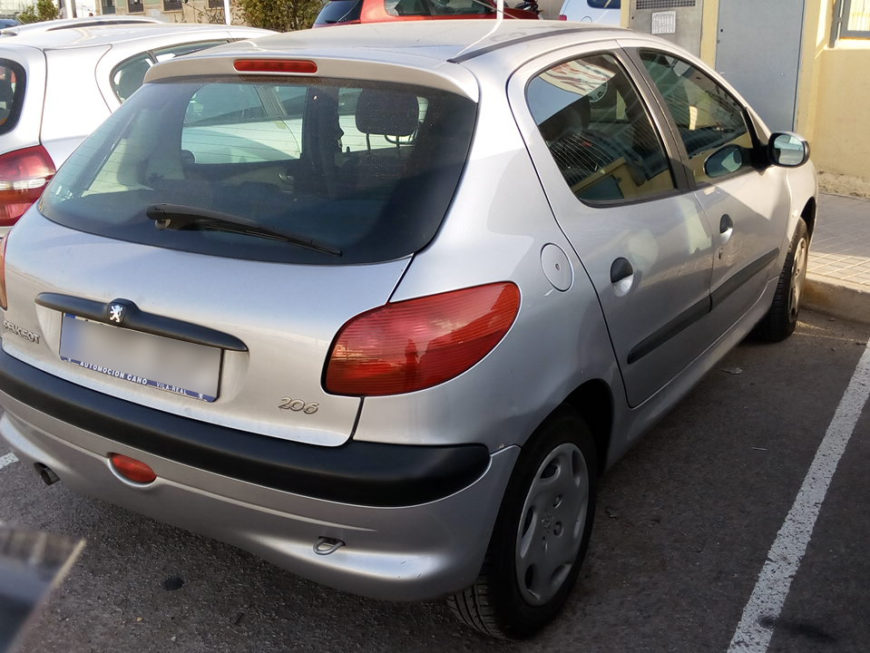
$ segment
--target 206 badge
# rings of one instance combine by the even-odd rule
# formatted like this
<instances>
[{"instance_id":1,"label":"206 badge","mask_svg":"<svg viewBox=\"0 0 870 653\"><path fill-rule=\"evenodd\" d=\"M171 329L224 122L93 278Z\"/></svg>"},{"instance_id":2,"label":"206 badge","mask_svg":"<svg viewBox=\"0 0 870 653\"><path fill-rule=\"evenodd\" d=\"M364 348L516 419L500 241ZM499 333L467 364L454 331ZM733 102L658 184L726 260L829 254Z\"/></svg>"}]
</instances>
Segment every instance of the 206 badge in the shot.
<instances>
[{"instance_id":1,"label":"206 badge","mask_svg":"<svg viewBox=\"0 0 870 653\"><path fill-rule=\"evenodd\" d=\"M291 397L283 397L280 404L278 405L279 409L303 413L309 415L316 413L319 408L319 403L315 402L306 402L300 399L295 399Z\"/></svg>"}]
</instances>

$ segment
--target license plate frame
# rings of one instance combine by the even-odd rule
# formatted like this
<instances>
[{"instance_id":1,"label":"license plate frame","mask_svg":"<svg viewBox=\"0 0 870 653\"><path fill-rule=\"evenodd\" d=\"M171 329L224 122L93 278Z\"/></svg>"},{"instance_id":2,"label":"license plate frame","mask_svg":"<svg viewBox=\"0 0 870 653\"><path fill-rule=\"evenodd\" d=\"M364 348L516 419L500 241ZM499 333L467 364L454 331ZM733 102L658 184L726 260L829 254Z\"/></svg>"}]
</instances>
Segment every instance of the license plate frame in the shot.
<instances>
[{"instance_id":1,"label":"license plate frame","mask_svg":"<svg viewBox=\"0 0 870 653\"><path fill-rule=\"evenodd\" d=\"M116 326L65 312L62 318L59 353L61 360L85 369L141 386L146 386L178 395L211 403L218 399L223 358L223 349ZM172 361L160 361L170 357ZM164 365L172 369L160 369Z\"/></svg>"}]
</instances>

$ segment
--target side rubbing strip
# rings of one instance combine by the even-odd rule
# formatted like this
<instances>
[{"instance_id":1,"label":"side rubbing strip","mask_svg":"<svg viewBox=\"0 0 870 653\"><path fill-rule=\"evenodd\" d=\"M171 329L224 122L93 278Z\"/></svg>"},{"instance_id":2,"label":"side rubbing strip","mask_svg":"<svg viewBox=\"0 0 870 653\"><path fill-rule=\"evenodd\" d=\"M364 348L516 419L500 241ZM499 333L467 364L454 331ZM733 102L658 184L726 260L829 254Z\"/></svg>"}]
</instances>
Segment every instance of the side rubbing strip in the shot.
<instances>
[{"instance_id":1,"label":"side rubbing strip","mask_svg":"<svg viewBox=\"0 0 870 653\"><path fill-rule=\"evenodd\" d=\"M631 364L648 354L710 312L711 308L709 295L695 304L671 321L636 345L628 354L627 362Z\"/></svg>"},{"instance_id":2,"label":"side rubbing strip","mask_svg":"<svg viewBox=\"0 0 870 653\"><path fill-rule=\"evenodd\" d=\"M775 248L748 265L723 282L712 294L712 308L714 308L723 301L751 278L763 270L772 262L778 258L780 250Z\"/></svg>"},{"instance_id":3,"label":"side rubbing strip","mask_svg":"<svg viewBox=\"0 0 870 653\"><path fill-rule=\"evenodd\" d=\"M768 252L739 271L718 287L711 295L695 304L671 321L647 337L630 350L627 359L628 365L636 362L703 317L750 279L767 268L769 264L778 258L780 249L776 249Z\"/></svg>"}]
</instances>

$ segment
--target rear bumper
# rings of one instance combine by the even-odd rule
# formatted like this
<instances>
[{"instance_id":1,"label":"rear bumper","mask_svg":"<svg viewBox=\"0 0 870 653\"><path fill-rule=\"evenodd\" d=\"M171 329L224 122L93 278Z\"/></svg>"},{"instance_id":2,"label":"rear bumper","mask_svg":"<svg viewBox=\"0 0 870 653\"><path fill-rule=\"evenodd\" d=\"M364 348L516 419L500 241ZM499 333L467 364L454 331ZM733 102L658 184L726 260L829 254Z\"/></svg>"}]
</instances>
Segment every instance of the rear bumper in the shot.
<instances>
[{"instance_id":1,"label":"rear bumper","mask_svg":"<svg viewBox=\"0 0 870 653\"><path fill-rule=\"evenodd\" d=\"M112 441L195 467L271 488L334 501L377 506L415 505L444 497L467 486L482 475L489 465L489 453L485 445L443 446L411 446L351 441L340 447L314 446L251 433L174 415L109 396L61 379L20 361L0 349L0 391L23 404L38 407L40 411L67 424L100 434Z\"/></svg>"},{"instance_id":2,"label":"rear bumper","mask_svg":"<svg viewBox=\"0 0 870 653\"><path fill-rule=\"evenodd\" d=\"M22 459L49 466L70 488L131 509L163 521L234 544L311 580L351 592L383 599L418 600L436 597L471 584L479 571L502 496L519 450L513 446L490 456L487 450L482 467L477 447L415 447L352 442L340 448L318 448L245 433L169 415L97 393L49 375L0 352L0 402L7 411L0 420L0 433ZM132 484L119 477L108 462L108 453L120 453L142 460L154 469L159 479L146 486ZM315 553L314 546L320 537L341 540L345 544L327 556ZM244 450L237 447L254 442L265 449ZM205 455L206 465L198 464L192 454ZM257 482L256 473L264 473L265 482Z\"/></svg>"}]
</instances>

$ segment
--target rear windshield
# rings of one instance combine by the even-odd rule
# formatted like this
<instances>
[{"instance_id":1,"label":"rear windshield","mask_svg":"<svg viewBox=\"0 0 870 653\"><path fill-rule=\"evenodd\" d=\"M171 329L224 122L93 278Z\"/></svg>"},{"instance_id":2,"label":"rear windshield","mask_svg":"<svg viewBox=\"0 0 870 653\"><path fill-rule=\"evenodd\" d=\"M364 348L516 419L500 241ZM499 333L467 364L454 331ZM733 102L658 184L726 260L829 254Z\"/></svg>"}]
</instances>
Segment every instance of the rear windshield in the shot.
<instances>
[{"instance_id":1,"label":"rear windshield","mask_svg":"<svg viewBox=\"0 0 870 653\"><path fill-rule=\"evenodd\" d=\"M437 90L393 84L260 78L249 82L232 79L187 80L146 84L73 153L43 194L40 209L47 218L69 227L113 238L180 250L253 260L320 264L367 263L394 259L416 252L431 240L445 215L461 175L471 140L477 105L466 98Z\"/></svg>"},{"instance_id":2,"label":"rear windshield","mask_svg":"<svg viewBox=\"0 0 870 653\"><path fill-rule=\"evenodd\" d=\"M23 68L18 64L8 59L0 59L0 134L8 132L15 126L18 120L23 102L25 89L25 74Z\"/></svg>"},{"instance_id":3,"label":"rear windshield","mask_svg":"<svg viewBox=\"0 0 870 653\"><path fill-rule=\"evenodd\" d=\"M315 21L315 25L331 24L358 21L360 18L363 0L333 0L325 5L320 12Z\"/></svg>"}]
</instances>

